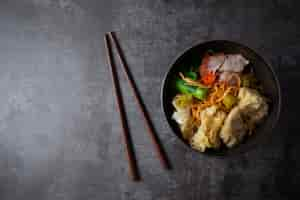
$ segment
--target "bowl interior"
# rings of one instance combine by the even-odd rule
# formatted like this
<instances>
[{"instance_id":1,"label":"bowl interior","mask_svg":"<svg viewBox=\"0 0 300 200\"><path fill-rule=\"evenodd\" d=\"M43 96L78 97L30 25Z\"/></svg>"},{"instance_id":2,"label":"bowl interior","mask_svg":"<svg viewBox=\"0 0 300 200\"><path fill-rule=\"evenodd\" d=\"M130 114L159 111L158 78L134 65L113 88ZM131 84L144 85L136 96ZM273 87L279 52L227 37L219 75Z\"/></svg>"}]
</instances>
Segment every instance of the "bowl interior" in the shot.
<instances>
[{"instance_id":1,"label":"bowl interior","mask_svg":"<svg viewBox=\"0 0 300 200\"><path fill-rule=\"evenodd\" d=\"M223 148L216 151L212 150L206 151L206 154L212 154L217 155L237 151L243 151L248 149L257 143L262 144L263 139L264 139L271 135L273 129L279 117L281 103L280 88L277 78L271 66L266 63L262 57L246 46L230 41L217 40L199 44L189 49L176 59L176 61L172 64L163 81L161 98L163 110L165 114L168 123L175 134L183 143L189 146L189 144L183 139L177 123L171 118L175 108L172 105L172 99L178 93L174 87L174 81L179 72L186 67L195 66L199 66L202 58L205 52L212 50L215 52L223 52L226 54L239 53L249 60L252 67L257 78L261 83L264 90L264 94L270 101L269 105L270 107L268 116L256 129L253 135L245 140L244 143L237 146L231 149Z\"/></svg>"}]
</instances>

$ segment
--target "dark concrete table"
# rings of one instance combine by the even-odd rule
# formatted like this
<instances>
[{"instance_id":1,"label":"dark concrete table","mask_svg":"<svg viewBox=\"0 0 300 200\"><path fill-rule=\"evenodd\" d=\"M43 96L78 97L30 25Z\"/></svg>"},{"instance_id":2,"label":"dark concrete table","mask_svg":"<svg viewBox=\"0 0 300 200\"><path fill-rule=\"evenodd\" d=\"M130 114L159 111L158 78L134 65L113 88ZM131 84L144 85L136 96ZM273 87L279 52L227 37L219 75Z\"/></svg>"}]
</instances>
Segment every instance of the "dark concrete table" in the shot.
<instances>
[{"instance_id":1,"label":"dark concrete table","mask_svg":"<svg viewBox=\"0 0 300 200\"><path fill-rule=\"evenodd\" d=\"M50 200L141 199L146 200L195 199L286 199L299 192L300 176L299 146L300 132L297 119L299 114L300 48L299 24L300 20L299 1L263 1L167 0L148 1L144 0L101 1L95 0L1 0L0 9L0 183L0 200L7 200ZM212 39L228 39L243 43L255 49L273 64L280 78L284 100L281 118L274 134L266 146L262 146L243 155L221 159L190 152L172 134L161 111L159 94L161 82L169 64L177 54L197 42L206 41ZM121 135L120 121L117 113L108 69L106 64L103 46L103 33L114 29L120 38L134 76L165 148L174 167L173 171L166 171L162 169L156 157L137 108L123 75L121 77L133 137L143 181L135 184L128 178L127 167Z\"/></svg>"}]
</instances>

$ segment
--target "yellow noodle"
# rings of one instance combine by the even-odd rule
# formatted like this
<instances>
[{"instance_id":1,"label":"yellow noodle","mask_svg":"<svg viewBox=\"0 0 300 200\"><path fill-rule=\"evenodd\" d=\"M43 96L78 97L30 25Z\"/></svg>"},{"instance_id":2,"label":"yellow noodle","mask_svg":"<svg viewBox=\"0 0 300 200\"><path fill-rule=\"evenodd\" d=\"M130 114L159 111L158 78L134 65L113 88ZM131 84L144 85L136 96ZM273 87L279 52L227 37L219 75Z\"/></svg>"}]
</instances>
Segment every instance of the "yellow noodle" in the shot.
<instances>
[{"instance_id":1,"label":"yellow noodle","mask_svg":"<svg viewBox=\"0 0 300 200\"><path fill-rule=\"evenodd\" d=\"M239 80L237 86L229 86L224 82L218 82L214 84L212 88L211 88L207 98L204 100L200 102L196 102L192 104L192 109L191 109L193 120L197 123L201 123L200 118L200 114L202 110L213 105L216 105L221 109L227 112L228 112L222 103L222 101L227 94L231 94L237 97L239 89L240 85L240 84Z\"/></svg>"}]
</instances>

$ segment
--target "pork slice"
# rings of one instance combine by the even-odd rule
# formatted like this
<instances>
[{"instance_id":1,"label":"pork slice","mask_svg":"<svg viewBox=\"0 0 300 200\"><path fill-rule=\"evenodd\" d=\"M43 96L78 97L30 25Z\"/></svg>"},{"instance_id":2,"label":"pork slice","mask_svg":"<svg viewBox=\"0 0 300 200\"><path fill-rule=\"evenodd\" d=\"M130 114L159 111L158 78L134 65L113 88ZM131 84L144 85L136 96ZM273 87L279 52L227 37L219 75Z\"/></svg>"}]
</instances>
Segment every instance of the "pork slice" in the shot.
<instances>
[{"instance_id":1,"label":"pork slice","mask_svg":"<svg viewBox=\"0 0 300 200\"><path fill-rule=\"evenodd\" d=\"M248 60L240 54L230 54L226 55L224 63L222 65L219 70L222 72L238 72L236 73L242 72L245 66L249 64L249 60Z\"/></svg>"},{"instance_id":2,"label":"pork slice","mask_svg":"<svg viewBox=\"0 0 300 200\"><path fill-rule=\"evenodd\" d=\"M221 67L225 60L225 55L223 53L220 53L210 56L208 61L207 66L209 71L214 73Z\"/></svg>"}]
</instances>

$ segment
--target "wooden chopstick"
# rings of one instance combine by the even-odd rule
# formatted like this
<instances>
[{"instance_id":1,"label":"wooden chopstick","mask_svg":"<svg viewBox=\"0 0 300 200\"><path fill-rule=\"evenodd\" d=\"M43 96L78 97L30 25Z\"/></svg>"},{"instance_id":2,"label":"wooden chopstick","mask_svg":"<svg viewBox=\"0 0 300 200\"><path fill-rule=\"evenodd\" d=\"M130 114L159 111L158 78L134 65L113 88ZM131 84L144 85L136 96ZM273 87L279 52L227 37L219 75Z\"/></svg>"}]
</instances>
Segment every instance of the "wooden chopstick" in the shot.
<instances>
[{"instance_id":1,"label":"wooden chopstick","mask_svg":"<svg viewBox=\"0 0 300 200\"><path fill-rule=\"evenodd\" d=\"M135 155L133 149L132 141L130 136L128 124L124 107L124 105L121 92L115 65L112 52L112 48L110 40L108 34L105 34L105 44L107 55L107 60L111 73L112 80L118 107L123 131L123 137L126 147L126 153L129 165L129 169L131 177L134 181L136 181L140 180L140 178L137 166L136 161Z\"/></svg>"},{"instance_id":2,"label":"wooden chopstick","mask_svg":"<svg viewBox=\"0 0 300 200\"><path fill-rule=\"evenodd\" d=\"M112 40L114 43L117 50L118 55L121 62L122 67L128 81L133 92L139 108L142 113L149 135L157 153L157 155L161 163L164 168L169 169L170 167L168 160L157 135L155 132L153 125L151 121L148 113L140 95L137 88L131 73L130 72L127 62L126 62L124 54L116 36L114 32L110 32L109 35Z\"/></svg>"}]
</instances>

